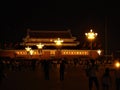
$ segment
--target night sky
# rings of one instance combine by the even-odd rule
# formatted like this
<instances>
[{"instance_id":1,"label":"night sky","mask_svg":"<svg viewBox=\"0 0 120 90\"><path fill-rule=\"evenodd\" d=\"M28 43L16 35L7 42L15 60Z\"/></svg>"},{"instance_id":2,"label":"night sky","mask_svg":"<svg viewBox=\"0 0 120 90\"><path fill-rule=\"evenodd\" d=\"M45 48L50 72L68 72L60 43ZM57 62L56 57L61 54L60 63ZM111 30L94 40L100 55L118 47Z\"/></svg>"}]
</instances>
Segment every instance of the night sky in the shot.
<instances>
[{"instance_id":1,"label":"night sky","mask_svg":"<svg viewBox=\"0 0 120 90\"><path fill-rule=\"evenodd\" d=\"M119 50L120 48L120 40L119 42L120 34L119 36L120 25L119 21L120 21L119 7L116 3L110 2L97 1L93 3L94 2L86 1L82 2L64 1L58 0L54 1L48 0L50 1L45 0L37 2L33 1L25 2L12 2L10 1L1 3L0 32L0 41L3 42L14 42L21 41L24 36L25 38L26 32L28 28L35 30L65 30L70 29L73 35L73 36L77 36L81 41L86 39L85 34L85 33L89 31L92 27L93 31L94 31L98 33L97 39L101 41L104 47L105 45L105 37L107 37L107 43L108 49L113 50ZM107 34L105 34L105 30L107 30Z\"/></svg>"}]
</instances>

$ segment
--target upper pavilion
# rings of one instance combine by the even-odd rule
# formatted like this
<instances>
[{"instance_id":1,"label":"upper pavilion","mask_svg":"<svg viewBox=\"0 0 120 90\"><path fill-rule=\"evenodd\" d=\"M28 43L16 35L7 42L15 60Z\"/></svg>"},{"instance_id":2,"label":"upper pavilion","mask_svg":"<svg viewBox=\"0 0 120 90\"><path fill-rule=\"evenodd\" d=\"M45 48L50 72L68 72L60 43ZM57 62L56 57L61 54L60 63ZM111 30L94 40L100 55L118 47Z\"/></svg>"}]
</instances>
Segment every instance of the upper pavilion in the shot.
<instances>
[{"instance_id":1,"label":"upper pavilion","mask_svg":"<svg viewBox=\"0 0 120 90\"><path fill-rule=\"evenodd\" d=\"M73 37L70 30L58 30L60 31L56 30L33 30L29 29L28 28L26 37L23 38L23 43L22 41L21 45L30 46L35 46L40 43L44 44L44 46L55 46L56 45L54 41L58 39L58 38L62 40L63 40L62 46L75 46L79 45L79 43L76 39L76 37Z\"/></svg>"}]
</instances>

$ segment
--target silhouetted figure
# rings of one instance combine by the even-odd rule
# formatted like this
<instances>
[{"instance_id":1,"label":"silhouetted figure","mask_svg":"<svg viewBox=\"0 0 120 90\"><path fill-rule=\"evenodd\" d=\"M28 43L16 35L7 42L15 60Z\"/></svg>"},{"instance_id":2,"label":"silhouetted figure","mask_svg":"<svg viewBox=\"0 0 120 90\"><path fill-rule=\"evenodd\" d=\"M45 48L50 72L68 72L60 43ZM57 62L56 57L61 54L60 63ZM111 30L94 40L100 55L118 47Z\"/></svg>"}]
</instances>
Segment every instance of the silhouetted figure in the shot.
<instances>
[{"instance_id":1,"label":"silhouetted figure","mask_svg":"<svg viewBox=\"0 0 120 90\"><path fill-rule=\"evenodd\" d=\"M49 80L49 66L50 62L48 60L44 60L43 62L44 72L45 80Z\"/></svg>"},{"instance_id":2,"label":"silhouetted figure","mask_svg":"<svg viewBox=\"0 0 120 90\"><path fill-rule=\"evenodd\" d=\"M0 85L5 77L6 79L6 74L4 72L4 66L2 61L0 59Z\"/></svg>"},{"instance_id":3,"label":"silhouetted figure","mask_svg":"<svg viewBox=\"0 0 120 90\"><path fill-rule=\"evenodd\" d=\"M115 80L116 90L120 90L120 67L118 67L117 69L116 67L115 74Z\"/></svg>"},{"instance_id":4,"label":"silhouetted figure","mask_svg":"<svg viewBox=\"0 0 120 90\"><path fill-rule=\"evenodd\" d=\"M111 77L109 68L106 68L105 71L102 76L102 84L103 90L109 90L109 89L111 85Z\"/></svg>"},{"instance_id":5,"label":"silhouetted figure","mask_svg":"<svg viewBox=\"0 0 120 90\"><path fill-rule=\"evenodd\" d=\"M35 71L36 67L36 61L37 60L33 59L31 64L32 66L32 70Z\"/></svg>"},{"instance_id":6,"label":"silhouetted figure","mask_svg":"<svg viewBox=\"0 0 120 90\"><path fill-rule=\"evenodd\" d=\"M75 58L73 59L74 63L75 68L76 67L78 62L77 58Z\"/></svg>"},{"instance_id":7,"label":"silhouetted figure","mask_svg":"<svg viewBox=\"0 0 120 90\"><path fill-rule=\"evenodd\" d=\"M99 85L96 73L98 70L98 68L95 64L95 60L91 60L93 59L90 60L92 65L90 66L89 67L87 71L87 73L89 80L89 90L92 90L93 86L94 83L95 85L97 90L99 90Z\"/></svg>"},{"instance_id":8,"label":"silhouetted figure","mask_svg":"<svg viewBox=\"0 0 120 90\"><path fill-rule=\"evenodd\" d=\"M63 59L60 64L60 79L61 81L64 80L64 76L65 64L64 60Z\"/></svg>"}]
</instances>

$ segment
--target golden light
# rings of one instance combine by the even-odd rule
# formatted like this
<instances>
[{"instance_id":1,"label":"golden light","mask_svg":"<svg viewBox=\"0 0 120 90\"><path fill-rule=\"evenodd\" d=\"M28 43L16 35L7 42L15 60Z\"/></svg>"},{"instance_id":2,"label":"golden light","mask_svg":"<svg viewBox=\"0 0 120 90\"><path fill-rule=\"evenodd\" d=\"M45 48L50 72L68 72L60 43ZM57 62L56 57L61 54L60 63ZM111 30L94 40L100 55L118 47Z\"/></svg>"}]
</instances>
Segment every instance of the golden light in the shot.
<instances>
[{"instance_id":1,"label":"golden light","mask_svg":"<svg viewBox=\"0 0 120 90\"><path fill-rule=\"evenodd\" d=\"M63 42L63 39L62 41L59 37L56 41L55 39L54 41L57 46L61 46Z\"/></svg>"},{"instance_id":2,"label":"golden light","mask_svg":"<svg viewBox=\"0 0 120 90\"><path fill-rule=\"evenodd\" d=\"M101 54L101 50L97 50L97 52L100 56Z\"/></svg>"},{"instance_id":3,"label":"golden light","mask_svg":"<svg viewBox=\"0 0 120 90\"><path fill-rule=\"evenodd\" d=\"M29 51L31 56L32 54L33 56L33 52L35 51L31 50Z\"/></svg>"},{"instance_id":4,"label":"golden light","mask_svg":"<svg viewBox=\"0 0 120 90\"><path fill-rule=\"evenodd\" d=\"M86 33L85 34L89 40L91 40L95 39L95 38L98 34L93 32L91 28L90 32Z\"/></svg>"},{"instance_id":5,"label":"golden light","mask_svg":"<svg viewBox=\"0 0 120 90\"><path fill-rule=\"evenodd\" d=\"M28 53L31 49L28 45L26 48L25 46L25 49Z\"/></svg>"},{"instance_id":6,"label":"golden light","mask_svg":"<svg viewBox=\"0 0 120 90\"><path fill-rule=\"evenodd\" d=\"M93 32L91 28L90 32L86 33L85 34L87 38L91 41L91 50L92 48L92 42L98 34Z\"/></svg>"},{"instance_id":7,"label":"golden light","mask_svg":"<svg viewBox=\"0 0 120 90\"><path fill-rule=\"evenodd\" d=\"M115 67L119 68L120 67L120 63L118 62L116 62L115 65Z\"/></svg>"},{"instance_id":8,"label":"golden light","mask_svg":"<svg viewBox=\"0 0 120 90\"><path fill-rule=\"evenodd\" d=\"M44 46L44 44L40 43L36 45L38 48L38 49L42 49Z\"/></svg>"}]
</instances>

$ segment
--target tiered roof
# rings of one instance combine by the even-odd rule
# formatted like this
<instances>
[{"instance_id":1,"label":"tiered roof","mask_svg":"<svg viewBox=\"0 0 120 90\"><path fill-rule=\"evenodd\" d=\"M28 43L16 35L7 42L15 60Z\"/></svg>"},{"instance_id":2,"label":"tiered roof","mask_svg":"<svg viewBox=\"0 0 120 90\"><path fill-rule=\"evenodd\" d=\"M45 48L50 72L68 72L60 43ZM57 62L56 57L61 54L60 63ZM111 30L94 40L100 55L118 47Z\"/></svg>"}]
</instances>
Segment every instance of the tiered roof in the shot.
<instances>
[{"instance_id":1,"label":"tiered roof","mask_svg":"<svg viewBox=\"0 0 120 90\"><path fill-rule=\"evenodd\" d=\"M32 38L43 38L41 39L46 38L59 38L57 37L64 38L72 38L71 32L69 30L65 31L44 31L46 30L42 31L33 31L29 30L28 33L29 37Z\"/></svg>"},{"instance_id":2,"label":"tiered roof","mask_svg":"<svg viewBox=\"0 0 120 90\"><path fill-rule=\"evenodd\" d=\"M54 40L58 38L62 39L64 41L63 46L75 46L79 44L79 43L80 42L76 41L76 37L73 37L70 30L60 30L62 31L58 30L50 30L52 31L48 30L30 30L30 28L27 32L27 36L23 39L25 41L21 44L24 45L22 44L26 45L30 45L29 46L35 45L39 43L42 43L47 46L54 46L55 45Z\"/></svg>"}]
</instances>

